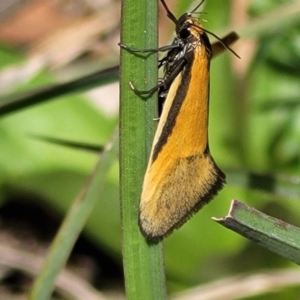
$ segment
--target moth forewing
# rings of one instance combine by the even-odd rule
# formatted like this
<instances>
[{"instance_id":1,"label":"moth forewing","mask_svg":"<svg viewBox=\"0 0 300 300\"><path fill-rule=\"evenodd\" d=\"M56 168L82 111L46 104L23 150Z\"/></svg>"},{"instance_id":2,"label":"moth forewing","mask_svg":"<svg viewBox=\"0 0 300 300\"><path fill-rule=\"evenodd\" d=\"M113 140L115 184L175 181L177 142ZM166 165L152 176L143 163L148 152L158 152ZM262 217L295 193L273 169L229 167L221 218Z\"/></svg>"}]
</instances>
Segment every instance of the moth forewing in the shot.
<instances>
[{"instance_id":1,"label":"moth forewing","mask_svg":"<svg viewBox=\"0 0 300 300\"><path fill-rule=\"evenodd\" d=\"M139 222L141 230L146 237L153 240L162 238L181 225L195 212L212 199L225 182L225 176L216 165L209 152L207 132L208 120L209 80L209 67L211 55L211 46L206 35L202 30L199 23L187 15L187 24L196 24L188 29L191 36L188 49L184 54L185 63L177 76L171 84L165 101L154 140L144 180L140 202Z\"/></svg>"},{"instance_id":2,"label":"moth forewing","mask_svg":"<svg viewBox=\"0 0 300 300\"><path fill-rule=\"evenodd\" d=\"M139 221L141 229L145 236L151 239L160 239L171 233L173 229L178 227L184 223L193 213L198 211L201 207L212 199L212 198L222 186L224 182L224 175L215 164L209 153L196 155L188 158L180 158L172 165L167 167L164 171L170 173L166 178L155 178L156 185L151 184L144 186L142 197L143 200L140 204L140 217ZM151 170L154 176L160 177L160 174Z\"/></svg>"}]
</instances>

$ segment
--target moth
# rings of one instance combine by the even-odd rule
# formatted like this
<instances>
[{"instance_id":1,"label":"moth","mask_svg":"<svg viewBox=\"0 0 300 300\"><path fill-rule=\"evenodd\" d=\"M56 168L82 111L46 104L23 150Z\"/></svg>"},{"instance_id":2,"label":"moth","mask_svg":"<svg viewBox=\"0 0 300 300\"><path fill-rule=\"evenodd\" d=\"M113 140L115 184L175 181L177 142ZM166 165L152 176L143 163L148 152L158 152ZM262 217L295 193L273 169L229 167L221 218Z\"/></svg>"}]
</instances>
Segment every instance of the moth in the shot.
<instances>
[{"instance_id":1,"label":"moth","mask_svg":"<svg viewBox=\"0 0 300 300\"><path fill-rule=\"evenodd\" d=\"M139 207L139 224L141 231L146 238L153 241L160 240L178 228L207 203L220 191L225 183L225 176L215 162L210 153L208 138L209 84L210 62L212 56L220 52L225 48L238 55L227 46L239 38L235 33L231 33L223 39L218 38L215 34L203 28L200 21L192 15L204 1L199 4L191 13L185 13L177 19L168 8L164 0L161 0L169 18L174 22L176 36L171 44L157 49L151 49L139 50L122 45L123 47L133 51L145 52L154 51L167 51L166 55L158 62L158 68L163 67L165 73L157 85L148 91L140 91L131 84L132 89L141 94L148 93L158 90L158 100L160 117L154 138L148 164L143 183ZM219 40L216 44L211 45L207 33L211 34Z\"/></svg>"}]
</instances>

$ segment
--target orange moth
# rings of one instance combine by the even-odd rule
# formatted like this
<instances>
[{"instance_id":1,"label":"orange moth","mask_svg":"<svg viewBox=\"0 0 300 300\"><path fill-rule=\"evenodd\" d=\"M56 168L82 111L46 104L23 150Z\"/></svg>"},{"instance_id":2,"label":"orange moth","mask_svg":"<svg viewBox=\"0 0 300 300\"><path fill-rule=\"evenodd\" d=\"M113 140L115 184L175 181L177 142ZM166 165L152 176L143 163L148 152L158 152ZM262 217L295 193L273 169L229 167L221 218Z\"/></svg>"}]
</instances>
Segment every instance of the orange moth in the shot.
<instances>
[{"instance_id":1,"label":"orange moth","mask_svg":"<svg viewBox=\"0 0 300 300\"><path fill-rule=\"evenodd\" d=\"M138 50L121 45L129 50L145 52L152 51L167 51L166 55L159 61L159 67L164 66L164 75L157 86L147 91L139 91L131 84L132 89L139 93L149 93L158 89L158 99L161 112L151 151L150 156L143 183L139 207L139 224L141 231L146 238L153 241L159 240L171 233L174 229L179 227L205 204L213 198L223 186L225 182L225 175L219 168L210 154L208 139L209 80L210 62L212 55L221 52L225 47L234 53L228 46L238 38L235 33L231 33L222 40L202 27L198 19L191 15L201 5L203 1L190 13L186 13L177 19L169 10L164 0L161 0L169 18L175 23L176 37L171 45L155 49ZM220 40L212 46L208 38L207 32Z\"/></svg>"}]
</instances>

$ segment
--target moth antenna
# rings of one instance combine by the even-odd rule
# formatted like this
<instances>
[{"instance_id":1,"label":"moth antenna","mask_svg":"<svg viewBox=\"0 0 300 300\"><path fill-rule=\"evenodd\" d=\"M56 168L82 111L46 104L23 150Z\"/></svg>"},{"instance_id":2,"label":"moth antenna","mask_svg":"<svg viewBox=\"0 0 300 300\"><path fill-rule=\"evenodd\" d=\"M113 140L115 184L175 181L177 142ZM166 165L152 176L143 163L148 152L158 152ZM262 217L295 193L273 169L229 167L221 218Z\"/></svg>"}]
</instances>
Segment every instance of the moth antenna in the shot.
<instances>
[{"instance_id":1,"label":"moth antenna","mask_svg":"<svg viewBox=\"0 0 300 300\"><path fill-rule=\"evenodd\" d=\"M211 35L217 39L226 49L233 53L236 57L241 58L237 53L223 42L222 39L212 32L208 30L201 27L202 30L207 33ZM195 25L193 25L198 28L200 27Z\"/></svg>"},{"instance_id":2,"label":"moth antenna","mask_svg":"<svg viewBox=\"0 0 300 300\"><path fill-rule=\"evenodd\" d=\"M176 25L177 23L177 19L174 15L169 9L164 0L161 0L161 2L165 9L167 13L167 17L171 19Z\"/></svg>"},{"instance_id":3,"label":"moth antenna","mask_svg":"<svg viewBox=\"0 0 300 300\"><path fill-rule=\"evenodd\" d=\"M196 10L203 4L205 0L203 0L189 13L195 13Z\"/></svg>"}]
</instances>

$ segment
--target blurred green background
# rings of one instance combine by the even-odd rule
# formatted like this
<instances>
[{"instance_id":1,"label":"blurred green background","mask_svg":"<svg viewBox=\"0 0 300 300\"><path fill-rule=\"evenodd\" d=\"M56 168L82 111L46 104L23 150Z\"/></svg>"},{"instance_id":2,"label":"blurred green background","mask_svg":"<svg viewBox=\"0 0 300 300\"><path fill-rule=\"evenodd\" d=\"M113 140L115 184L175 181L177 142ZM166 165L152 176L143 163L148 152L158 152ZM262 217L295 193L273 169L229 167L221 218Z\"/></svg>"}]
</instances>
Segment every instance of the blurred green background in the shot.
<instances>
[{"instance_id":1,"label":"blurred green background","mask_svg":"<svg viewBox=\"0 0 300 300\"><path fill-rule=\"evenodd\" d=\"M240 60L227 51L211 61L211 79L209 135L211 152L217 163L227 175L227 185L214 200L164 242L166 273L169 294L202 284L244 273L254 274L266 270L295 268L294 264L225 229L211 220L211 216L220 217L226 215L231 199L238 199L262 211L299 227L300 199L299 181L300 150L300 1L276 0L228 1L206 0L202 10L207 14L201 14L205 28L221 36L234 29L242 37L232 48L241 56ZM0 203L3 212L10 201L32 203L62 218L97 160L97 154L63 147L31 138L30 134L104 145L117 123L117 85L110 85L107 90L93 93L73 93L27 108L2 115L0 121ZM7 19L2 19L0 26L0 83L1 87L0 110L8 94L26 91L32 88L80 77L93 71L118 64L118 31L120 2L107 0L100 8L88 7L84 13L71 17L53 32L25 41L8 39L1 29L6 26ZM121 235L118 190L118 167L117 160L106 180L106 187L87 223L83 233L92 245L121 268ZM71 41L76 41L79 21L91 24L94 16L105 21L108 15L115 22L103 32L83 32L89 36L79 51ZM300 287L289 287L251 298L259 299L299 299ZM160 12L160 44L170 43L174 28L161 7ZM171 9L177 17L198 3L192 1L167 1ZM58 37L67 35L67 29L71 30L72 39L65 46ZM253 183L253 174L267 174L257 181ZM55 46L57 53L52 53L46 42ZM90 98L101 98L101 103L96 105ZM72 58L70 53L76 48L77 52ZM122 282L121 276L117 273L116 278ZM109 113L107 105L113 105ZM17 21L11 16L12 24ZM100 277L105 278L105 272Z\"/></svg>"}]
</instances>

